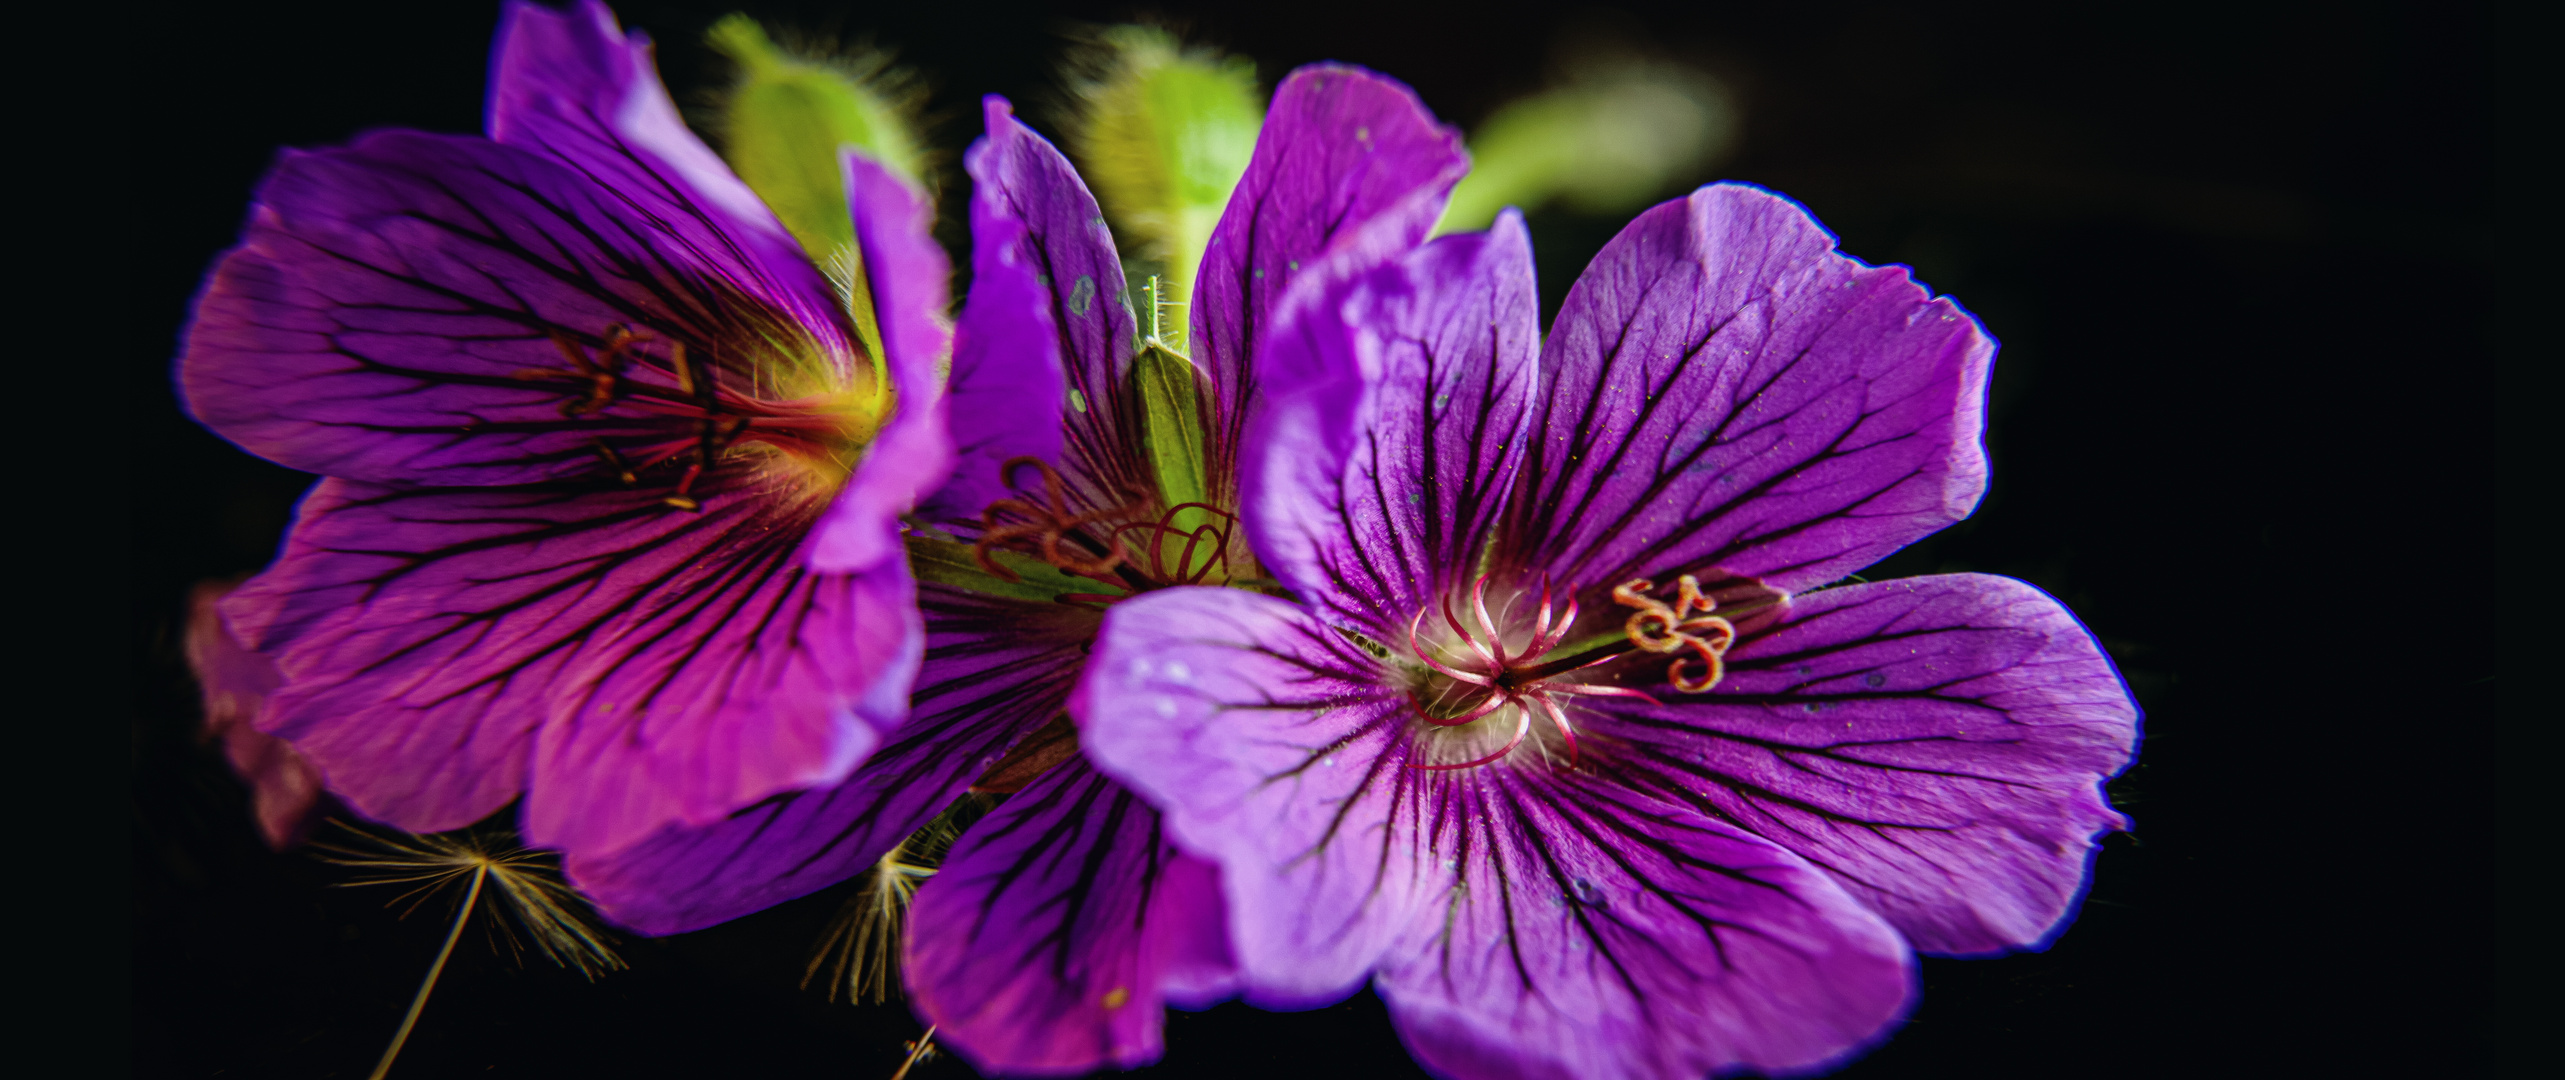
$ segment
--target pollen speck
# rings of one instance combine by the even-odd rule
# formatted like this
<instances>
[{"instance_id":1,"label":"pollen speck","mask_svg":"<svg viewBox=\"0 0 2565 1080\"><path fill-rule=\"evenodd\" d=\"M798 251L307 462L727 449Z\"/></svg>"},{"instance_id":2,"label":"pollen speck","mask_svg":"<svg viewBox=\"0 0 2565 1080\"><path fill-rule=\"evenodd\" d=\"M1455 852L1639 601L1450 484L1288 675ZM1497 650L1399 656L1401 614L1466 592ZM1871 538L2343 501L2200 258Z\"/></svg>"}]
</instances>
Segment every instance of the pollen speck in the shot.
<instances>
[{"instance_id":1,"label":"pollen speck","mask_svg":"<svg viewBox=\"0 0 2565 1080\"><path fill-rule=\"evenodd\" d=\"M1129 1002L1130 993L1126 988L1116 987L1105 994L1102 999L1103 1007L1109 1010L1119 1009Z\"/></svg>"}]
</instances>

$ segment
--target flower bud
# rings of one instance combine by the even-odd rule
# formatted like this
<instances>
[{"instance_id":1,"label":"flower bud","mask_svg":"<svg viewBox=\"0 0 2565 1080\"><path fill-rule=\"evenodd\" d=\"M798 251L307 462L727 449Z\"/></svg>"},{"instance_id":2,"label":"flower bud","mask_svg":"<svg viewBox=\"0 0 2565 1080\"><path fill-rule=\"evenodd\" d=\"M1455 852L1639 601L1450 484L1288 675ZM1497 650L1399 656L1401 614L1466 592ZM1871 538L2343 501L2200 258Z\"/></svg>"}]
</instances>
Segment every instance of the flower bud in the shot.
<instances>
[{"instance_id":1,"label":"flower bud","mask_svg":"<svg viewBox=\"0 0 2565 1080\"><path fill-rule=\"evenodd\" d=\"M1261 125L1263 105L1251 61L1183 47L1164 31L1144 26L1119 26L1103 32L1093 72L1081 88L1085 102L1081 128L1074 142L1082 170L1131 251L1156 269L1171 298L1188 298L1195 269L1236 183L1248 164Z\"/></svg>"},{"instance_id":2,"label":"flower bud","mask_svg":"<svg viewBox=\"0 0 2565 1080\"><path fill-rule=\"evenodd\" d=\"M854 240L840 163L841 148L852 147L912 181L920 180L919 151L905 119L901 95L885 90L890 81L878 56L824 57L805 55L780 47L754 19L734 13L717 22L708 33L708 45L738 65L738 79L722 100L717 126L728 162L821 267L837 267Z\"/></svg>"}]
</instances>

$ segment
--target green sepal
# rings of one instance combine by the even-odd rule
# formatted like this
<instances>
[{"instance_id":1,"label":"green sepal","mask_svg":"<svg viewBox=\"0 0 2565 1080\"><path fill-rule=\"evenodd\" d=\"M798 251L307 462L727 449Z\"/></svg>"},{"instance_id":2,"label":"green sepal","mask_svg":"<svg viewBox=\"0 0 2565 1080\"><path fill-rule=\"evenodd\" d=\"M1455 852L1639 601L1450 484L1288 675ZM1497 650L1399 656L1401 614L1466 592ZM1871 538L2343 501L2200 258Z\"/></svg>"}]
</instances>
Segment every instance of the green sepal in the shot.
<instances>
[{"instance_id":1,"label":"green sepal","mask_svg":"<svg viewBox=\"0 0 2565 1080\"><path fill-rule=\"evenodd\" d=\"M1263 104L1251 61L1185 47L1161 29L1122 25L1103 32L1097 75L1082 88L1086 109L1074 144L1082 170L1109 216L1144 260L1154 266L1178 299L1190 297L1193 276L1210 236L1251 157L1262 122Z\"/></svg>"},{"instance_id":2,"label":"green sepal","mask_svg":"<svg viewBox=\"0 0 2565 1080\"><path fill-rule=\"evenodd\" d=\"M996 596L1038 602L1054 602L1063 594L1112 594L1114 587L1098 581L1069 575L1032 556L1005 550L991 550L992 560L1019 577L1015 582L988 572L977 560L972 545L912 531L905 541L913 573L918 580Z\"/></svg>"},{"instance_id":3,"label":"green sepal","mask_svg":"<svg viewBox=\"0 0 2565 1080\"><path fill-rule=\"evenodd\" d=\"M1133 362L1131 377L1144 408L1144 438L1164 509L1187 503L1210 502L1205 434L1197 391L1198 376L1190 360L1156 341L1146 342Z\"/></svg>"},{"instance_id":4,"label":"green sepal","mask_svg":"<svg viewBox=\"0 0 2565 1080\"><path fill-rule=\"evenodd\" d=\"M723 98L719 121L725 156L739 176L766 202L815 262L830 269L855 242L840 163L840 148L850 145L913 182L921 180L920 153L896 102L879 89L879 63L834 60L798 55L779 47L754 18L734 13L718 21L707 34L708 45L738 65L738 79Z\"/></svg>"}]
</instances>

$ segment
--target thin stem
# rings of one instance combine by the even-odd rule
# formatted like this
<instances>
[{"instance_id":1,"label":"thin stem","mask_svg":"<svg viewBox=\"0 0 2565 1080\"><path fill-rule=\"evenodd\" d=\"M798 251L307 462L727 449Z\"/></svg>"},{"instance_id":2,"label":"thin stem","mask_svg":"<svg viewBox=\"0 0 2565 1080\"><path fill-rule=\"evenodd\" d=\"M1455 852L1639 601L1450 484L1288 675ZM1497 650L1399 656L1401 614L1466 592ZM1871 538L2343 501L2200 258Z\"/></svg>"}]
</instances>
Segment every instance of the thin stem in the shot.
<instances>
[{"instance_id":1,"label":"thin stem","mask_svg":"<svg viewBox=\"0 0 2565 1080\"><path fill-rule=\"evenodd\" d=\"M937 1027L931 1024L912 1047L908 1056L890 1078L890 1080L904 1080L911 1069L931 1048L933 1035Z\"/></svg>"},{"instance_id":2,"label":"thin stem","mask_svg":"<svg viewBox=\"0 0 2565 1080\"><path fill-rule=\"evenodd\" d=\"M485 863L477 866L445 942L427 974L404 1019L382 1058L371 1074L368 1080L383 1080L403 1047L422 1011L477 901L488 867Z\"/></svg>"}]
</instances>

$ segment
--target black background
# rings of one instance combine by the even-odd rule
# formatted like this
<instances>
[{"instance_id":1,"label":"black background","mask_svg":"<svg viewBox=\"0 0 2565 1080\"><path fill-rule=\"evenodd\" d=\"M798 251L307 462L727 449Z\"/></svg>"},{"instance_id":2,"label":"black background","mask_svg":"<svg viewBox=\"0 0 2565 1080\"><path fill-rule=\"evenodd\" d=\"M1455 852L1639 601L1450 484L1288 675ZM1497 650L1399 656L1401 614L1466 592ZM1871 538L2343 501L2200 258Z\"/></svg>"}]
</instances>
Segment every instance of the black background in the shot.
<instances>
[{"instance_id":1,"label":"black background","mask_svg":"<svg viewBox=\"0 0 2565 1080\"><path fill-rule=\"evenodd\" d=\"M1001 91L1052 131L1056 60L1070 22L1163 12L1200 39L1255 57L1268 83L1296 64L1333 57L1402 77L1445 119L1466 125L1540 81L1554 40L1596 26L1712 69L1741 92L1745 134L1716 176L1760 182L1806 203L1859 258L1902 263L1979 314L2002 342L1989 417L1995 484L1978 516L1870 571L1872 577L1966 569L2018 575L2064 598L2118 658L2149 716L2141 760L2111 791L2137 827L2106 841L2082 918L2049 952L1982 961L1924 961L1922 1005L1905 1029L1842 1075L2472 1074L2490 1067L2493 994L2493 602L2493 486L2489 18L2469 6L1698 4L1596 9L1319 1L1251 6L744 4L767 19L878 41L929 80L948 222L960 221L959 149L977 134L976 95ZM186 587L262 566L308 478L251 459L183 418L165 377L196 281L236 232L251 186L278 145L328 145L375 126L477 131L493 5L168 5L139 22L133 183L158 202L130 274L135 452L148 461L132 505L134 1065L149 1076L363 1076L396 1023L445 926L436 907L404 921L335 867L263 849L220 757L191 739L197 706L176 645ZM900 1005L852 1007L794 989L835 890L703 933L625 943L633 968L592 985L544 965L521 970L468 935L394 1075L887 1076L917 1027ZM1234 1005L1171 1017L1165 1075L1415 1075L1374 999L1307 1013L1265 1014ZM619 4L627 24L651 31L680 100L720 77L698 36L730 3ZM1543 213L1532 218L1549 303L1620 223ZM917 1076L966 1076L947 1058Z\"/></svg>"}]
</instances>

